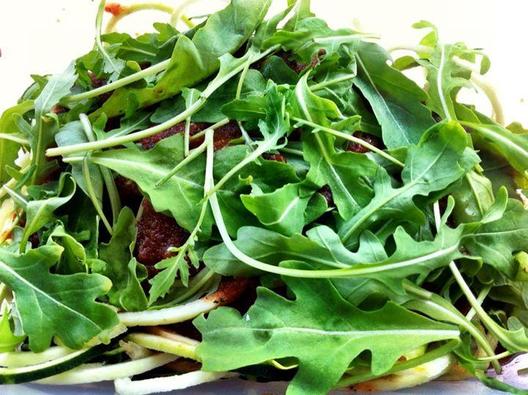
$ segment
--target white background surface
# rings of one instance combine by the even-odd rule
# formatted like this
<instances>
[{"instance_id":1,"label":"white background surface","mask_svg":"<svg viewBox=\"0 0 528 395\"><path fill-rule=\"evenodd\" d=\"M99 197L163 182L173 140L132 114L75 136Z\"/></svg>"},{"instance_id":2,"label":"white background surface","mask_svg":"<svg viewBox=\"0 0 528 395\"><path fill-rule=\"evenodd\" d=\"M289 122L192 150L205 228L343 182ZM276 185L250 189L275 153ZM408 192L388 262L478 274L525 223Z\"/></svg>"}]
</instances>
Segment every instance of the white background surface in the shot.
<instances>
[{"instance_id":1,"label":"white background surface","mask_svg":"<svg viewBox=\"0 0 528 395\"><path fill-rule=\"evenodd\" d=\"M471 46L484 48L491 56L493 64L490 79L497 88L505 109L507 121L519 120L528 125L528 60L526 19L528 4L527 0L312 0L315 12L335 26L347 27L359 24L364 31L379 33L384 43L390 46L402 44L415 45L423 33L415 31L410 27L413 22L423 19L431 21L439 26L444 42L465 41ZM0 48L2 52L0 59L0 111L12 105L30 82L29 74L43 74L62 71L72 59L88 51L93 44L94 18L98 1L88 0L0 0ZM131 17L130 22L120 26L131 32L143 32L156 19L167 19L165 15L142 14ZM201 4L222 4L223 0L204 0ZM275 0L275 6L280 7L286 0ZM168 4L177 4L179 0L164 0Z\"/></svg>"}]
</instances>

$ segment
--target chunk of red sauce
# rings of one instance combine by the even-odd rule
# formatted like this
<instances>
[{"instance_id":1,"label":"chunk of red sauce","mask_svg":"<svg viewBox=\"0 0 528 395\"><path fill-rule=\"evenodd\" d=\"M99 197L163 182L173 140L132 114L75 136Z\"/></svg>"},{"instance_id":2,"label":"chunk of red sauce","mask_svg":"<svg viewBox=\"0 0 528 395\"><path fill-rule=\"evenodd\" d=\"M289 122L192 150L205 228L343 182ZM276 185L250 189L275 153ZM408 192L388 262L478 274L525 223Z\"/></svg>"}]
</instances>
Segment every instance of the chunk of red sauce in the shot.
<instances>
[{"instance_id":1,"label":"chunk of red sauce","mask_svg":"<svg viewBox=\"0 0 528 395\"><path fill-rule=\"evenodd\" d=\"M152 266L160 261L174 255L167 250L172 247L178 247L184 244L189 235L187 231L180 227L173 218L164 214L156 212L150 201L144 199L142 206L143 211L137 225L137 238L135 255L138 261L148 266Z\"/></svg>"},{"instance_id":2,"label":"chunk of red sauce","mask_svg":"<svg viewBox=\"0 0 528 395\"><path fill-rule=\"evenodd\" d=\"M110 3L105 5L105 11L112 14L115 17L117 17L123 13L125 8L120 4L118 3Z\"/></svg>"},{"instance_id":3,"label":"chunk of red sauce","mask_svg":"<svg viewBox=\"0 0 528 395\"><path fill-rule=\"evenodd\" d=\"M354 136L364 141L377 148L383 148L383 144L379 138L375 136L366 133L360 132L356 132ZM358 153L366 153L371 151L368 148L358 143L350 142L347 147L347 151Z\"/></svg>"}]
</instances>

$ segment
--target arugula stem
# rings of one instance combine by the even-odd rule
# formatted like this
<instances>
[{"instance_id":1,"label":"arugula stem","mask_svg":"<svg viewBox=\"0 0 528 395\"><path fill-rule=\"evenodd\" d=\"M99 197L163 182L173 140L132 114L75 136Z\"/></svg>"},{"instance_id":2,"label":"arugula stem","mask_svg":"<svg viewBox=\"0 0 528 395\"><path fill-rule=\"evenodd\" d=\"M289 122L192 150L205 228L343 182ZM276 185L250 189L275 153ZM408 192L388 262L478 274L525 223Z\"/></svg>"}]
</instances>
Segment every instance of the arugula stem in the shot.
<instances>
[{"instance_id":1,"label":"arugula stem","mask_svg":"<svg viewBox=\"0 0 528 395\"><path fill-rule=\"evenodd\" d=\"M152 75L158 74L166 69L170 62L170 58L157 64L135 73L95 89L74 95L68 96L63 99L63 102L68 103L90 99L115 90L143 79Z\"/></svg>"},{"instance_id":2,"label":"arugula stem","mask_svg":"<svg viewBox=\"0 0 528 395\"><path fill-rule=\"evenodd\" d=\"M276 141L273 139L262 143L253 151L248 155L240 162L235 166L229 170L215 186L208 192L207 196L211 197L210 196L222 188L225 183L239 171L249 164L257 159L262 155L271 149L276 145Z\"/></svg>"},{"instance_id":3,"label":"arugula stem","mask_svg":"<svg viewBox=\"0 0 528 395\"><path fill-rule=\"evenodd\" d=\"M83 160L82 171L84 180L87 189L88 195L94 207L110 235L114 234L113 233L113 229L110 223L106 217L102 208L99 200L96 195L92 182L90 174L89 165L89 160L88 156Z\"/></svg>"},{"instance_id":4,"label":"arugula stem","mask_svg":"<svg viewBox=\"0 0 528 395\"><path fill-rule=\"evenodd\" d=\"M457 283L482 323L500 342L509 351L515 350L516 351L527 351L520 348L514 343L509 340L507 335L504 333L504 329L499 325L486 313L466 282L454 261L451 261L449 266L454 278ZM440 227L441 221L441 215L438 201L434 203L433 208L435 220L435 225L437 229Z\"/></svg>"},{"instance_id":5,"label":"arugula stem","mask_svg":"<svg viewBox=\"0 0 528 395\"><path fill-rule=\"evenodd\" d=\"M512 355L512 353L508 351L505 351L501 353L487 357L485 357L477 358L481 361L490 361L494 362L501 359L508 357Z\"/></svg>"},{"instance_id":6,"label":"arugula stem","mask_svg":"<svg viewBox=\"0 0 528 395\"><path fill-rule=\"evenodd\" d=\"M198 147L194 149L180 162L168 173L155 184L155 188L158 188L165 184L171 178L180 170L202 154L206 150L207 146L205 142Z\"/></svg>"},{"instance_id":7,"label":"arugula stem","mask_svg":"<svg viewBox=\"0 0 528 395\"><path fill-rule=\"evenodd\" d=\"M195 140L204 137L208 129L216 129L229 123L231 121L227 118L224 118L224 119L215 124L210 127L199 132L191 136L190 137L190 141Z\"/></svg>"},{"instance_id":8,"label":"arugula stem","mask_svg":"<svg viewBox=\"0 0 528 395\"><path fill-rule=\"evenodd\" d=\"M183 121L189 116L198 111L205 102L205 98L202 97L190 107L183 112L165 122L146 129L145 130L118 137L111 137L103 140L49 149L47 151L47 155L50 157L65 155L69 155L75 153L92 151L109 148L129 143L152 136L165 130Z\"/></svg>"},{"instance_id":9,"label":"arugula stem","mask_svg":"<svg viewBox=\"0 0 528 395\"><path fill-rule=\"evenodd\" d=\"M477 301L481 306L484 301L488 295L491 289L491 286L487 286L482 289L477 298ZM476 313L474 308L472 307L468 313L467 312L466 318L470 321L473 319Z\"/></svg>"},{"instance_id":10,"label":"arugula stem","mask_svg":"<svg viewBox=\"0 0 528 395\"><path fill-rule=\"evenodd\" d=\"M401 167L406 166L402 162L392 156L384 151L363 140L346 133L330 128L317 124L313 122L296 117L293 117L293 120L304 125L312 127L316 130L320 130L331 134L338 137L351 141L360 145L374 152L393 163Z\"/></svg>"},{"instance_id":11,"label":"arugula stem","mask_svg":"<svg viewBox=\"0 0 528 395\"><path fill-rule=\"evenodd\" d=\"M279 151L290 154L302 157L304 156L304 153L300 150L295 149L291 148L283 147L285 148L281 148Z\"/></svg>"},{"instance_id":12,"label":"arugula stem","mask_svg":"<svg viewBox=\"0 0 528 395\"><path fill-rule=\"evenodd\" d=\"M0 140L6 140L11 141L17 143L21 145L29 146L31 142L27 139L14 134L4 133L0 133Z\"/></svg>"},{"instance_id":13,"label":"arugula stem","mask_svg":"<svg viewBox=\"0 0 528 395\"><path fill-rule=\"evenodd\" d=\"M332 85L347 81L352 80L357 77L354 75L347 75L342 77L333 79L333 80L324 81L317 84L310 86L310 90L315 91L322 90Z\"/></svg>"},{"instance_id":14,"label":"arugula stem","mask_svg":"<svg viewBox=\"0 0 528 395\"><path fill-rule=\"evenodd\" d=\"M482 332L457 310L453 307L452 308L443 305L434 300L434 298L439 298L439 300L444 301L441 297L418 286L409 281L404 281L403 286L405 291L418 298L413 303L422 304L428 308L433 309L442 315L449 315L449 322L453 323L464 329L474 338L476 342L489 357L494 356L494 351L486 337ZM496 370L500 372L500 365L494 360L493 365ZM446 301L444 302L447 304L450 302Z\"/></svg>"},{"instance_id":15,"label":"arugula stem","mask_svg":"<svg viewBox=\"0 0 528 395\"><path fill-rule=\"evenodd\" d=\"M342 388L357 384L366 381L386 376L422 365L429 362L450 354L450 352L458 346L460 342L459 340L453 340L416 358L395 364L390 370L380 375L376 375L371 372L368 372L341 379L338 383L335 388Z\"/></svg>"},{"instance_id":16,"label":"arugula stem","mask_svg":"<svg viewBox=\"0 0 528 395\"><path fill-rule=\"evenodd\" d=\"M105 49L101 39L103 18L105 10L106 0L100 0L100 2L97 13L96 18L96 35L95 39L96 43L96 46L101 54L110 65L111 65L115 72L118 72L118 69L112 59L108 53Z\"/></svg>"},{"instance_id":17,"label":"arugula stem","mask_svg":"<svg viewBox=\"0 0 528 395\"><path fill-rule=\"evenodd\" d=\"M172 304L178 304L183 302L189 299L203 288L208 284L210 280L217 276L215 272L208 270L210 269L205 268L192 279L197 281L191 281L188 288L184 293L180 295L170 302Z\"/></svg>"},{"instance_id":18,"label":"arugula stem","mask_svg":"<svg viewBox=\"0 0 528 395\"><path fill-rule=\"evenodd\" d=\"M117 221L119 214L121 210L121 202L119 194L111 171L107 168L100 166L98 166L104 181L108 194L111 206L113 222L114 226ZM80 114L79 118L82 125L85 133L89 141L97 141L88 117L84 114Z\"/></svg>"}]
</instances>

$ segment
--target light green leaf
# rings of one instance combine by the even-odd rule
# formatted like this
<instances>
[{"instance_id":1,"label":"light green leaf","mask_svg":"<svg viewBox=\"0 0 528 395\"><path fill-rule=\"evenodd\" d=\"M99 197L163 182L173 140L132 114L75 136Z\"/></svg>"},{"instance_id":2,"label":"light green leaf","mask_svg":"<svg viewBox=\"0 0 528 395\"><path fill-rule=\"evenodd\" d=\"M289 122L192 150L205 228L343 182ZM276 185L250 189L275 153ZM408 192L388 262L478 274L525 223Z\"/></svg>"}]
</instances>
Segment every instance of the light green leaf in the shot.
<instances>
[{"instance_id":1,"label":"light green leaf","mask_svg":"<svg viewBox=\"0 0 528 395\"><path fill-rule=\"evenodd\" d=\"M350 218L369 202L373 195L373 191L368 180L373 178L378 170L378 166L365 155L349 152L337 152L334 146L335 138L321 132L305 136L303 140L303 148L304 156L310 165L310 169L307 175L309 181L320 187L326 185L330 187L334 201L340 215L344 219Z\"/></svg>"},{"instance_id":2,"label":"light green leaf","mask_svg":"<svg viewBox=\"0 0 528 395\"><path fill-rule=\"evenodd\" d=\"M304 157L310 165L310 170L307 176L309 181L320 187L328 184L341 217L345 219L349 218L359 211L372 198L372 190L366 180L374 176L378 166L364 155L347 152L337 152L335 148L335 138L320 131L316 131L312 134L308 134L303 137L303 149ZM307 84L306 75L298 82L295 92L294 111L300 116L319 125L328 125L331 119L340 118L340 112L334 102L320 97L311 92Z\"/></svg>"},{"instance_id":3,"label":"light green leaf","mask_svg":"<svg viewBox=\"0 0 528 395\"><path fill-rule=\"evenodd\" d=\"M361 352L368 351L372 354L372 372L376 375L387 372L402 355L423 345L442 340L458 338L459 332L455 327L430 320L409 311L393 303L388 303L380 310L368 312L362 311L344 300L328 280L311 280L291 278L283 278L295 295L295 300L288 300L265 288L259 288L256 302L243 317L233 308L222 308L212 311L207 318L199 317L193 323L201 332L203 340L197 350L205 371L226 371L266 362L273 359L292 357L298 360L299 368L288 389L287 394L327 394Z\"/></svg>"},{"instance_id":4,"label":"light green leaf","mask_svg":"<svg viewBox=\"0 0 528 395\"><path fill-rule=\"evenodd\" d=\"M256 216L263 225L269 229L288 235L292 235L296 233L301 233L304 227L305 223L304 213L307 207L309 201L315 190L307 188L302 184L289 184L270 193L263 193L261 191L247 195L241 195L242 202L247 209Z\"/></svg>"},{"instance_id":5,"label":"light green leaf","mask_svg":"<svg viewBox=\"0 0 528 395\"><path fill-rule=\"evenodd\" d=\"M6 284L14 291L16 304L24 332L29 336L29 344L32 351L40 352L49 347L52 337L56 336L68 347L77 349L82 347L89 341L115 326L118 322L115 312L109 307L95 301L95 299L107 293L111 287L111 282L106 278L97 274L80 273L71 275L50 274L49 269L58 262L63 251L60 246L44 246L37 249L33 249L22 255L15 254L4 249L0 249L0 280Z\"/></svg>"},{"instance_id":6,"label":"light green leaf","mask_svg":"<svg viewBox=\"0 0 528 395\"><path fill-rule=\"evenodd\" d=\"M14 351L17 346L25 339L25 336L15 336L11 328L9 312L7 308L4 308L0 320L0 352L7 352Z\"/></svg>"},{"instance_id":7,"label":"light green leaf","mask_svg":"<svg viewBox=\"0 0 528 395\"><path fill-rule=\"evenodd\" d=\"M73 62L63 73L54 75L49 78L47 83L44 88L34 102L35 110L37 119L51 111L54 106L64 97L68 95L77 78Z\"/></svg>"},{"instance_id":8,"label":"light green leaf","mask_svg":"<svg viewBox=\"0 0 528 395\"><path fill-rule=\"evenodd\" d=\"M20 131L16 124L15 117L23 115L33 108L33 102L29 100L21 103L4 111L0 119L0 133L14 134ZM0 184L4 183L11 178L7 173L6 166L12 166L17 157L20 145L13 141L1 138L0 139Z\"/></svg>"},{"instance_id":9,"label":"light green leaf","mask_svg":"<svg viewBox=\"0 0 528 395\"><path fill-rule=\"evenodd\" d=\"M79 272L86 272L87 269L86 264L86 252L83 245L76 240L73 236L67 233L62 223L61 225L57 226L48 237L47 245L61 246L64 250L61 256L55 271L60 274L71 274Z\"/></svg>"},{"instance_id":10,"label":"light green leaf","mask_svg":"<svg viewBox=\"0 0 528 395\"><path fill-rule=\"evenodd\" d=\"M360 279L369 279L384 286L393 293L403 294L402 280L412 275L419 274L426 275L437 268L446 266L454 259L461 257L459 250L461 237L466 229L462 227L457 229L442 227L434 240L416 241L400 226L393 234L394 252L389 256L380 240L367 231L362 235L357 253L347 250L333 230L322 225L307 232L307 237L298 234L288 237L264 229L248 227L240 228L235 245L239 250L255 259L268 264L279 265L292 261L307 264L315 271L330 268L341 269L347 273L342 275L346 280L339 280L339 287L346 288L345 281ZM258 271L246 266L232 255L225 245L221 244L206 251L203 258L205 264L215 272L228 276L245 276L258 274Z\"/></svg>"},{"instance_id":11,"label":"light green leaf","mask_svg":"<svg viewBox=\"0 0 528 395\"><path fill-rule=\"evenodd\" d=\"M482 217L493 204L495 199L491 181L486 177L474 171L469 171L462 180L453 187L452 195L455 199L456 204L454 210L454 217L457 223L461 223L476 222L482 219Z\"/></svg>"},{"instance_id":12,"label":"light green leaf","mask_svg":"<svg viewBox=\"0 0 528 395\"><path fill-rule=\"evenodd\" d=\"M41 92L34 102L35 110L35 125L33 126L31 143L32 153L32 162L36 168L32 180L34 182L45 173L47 164L47 159L45 155L45 151L53 142L55 133L57 132L58 122L54 114L47 115L52 109L61 99L69 94L77 78L73 62L63 73L51 76Z\"/></svg>"}]
</instances>

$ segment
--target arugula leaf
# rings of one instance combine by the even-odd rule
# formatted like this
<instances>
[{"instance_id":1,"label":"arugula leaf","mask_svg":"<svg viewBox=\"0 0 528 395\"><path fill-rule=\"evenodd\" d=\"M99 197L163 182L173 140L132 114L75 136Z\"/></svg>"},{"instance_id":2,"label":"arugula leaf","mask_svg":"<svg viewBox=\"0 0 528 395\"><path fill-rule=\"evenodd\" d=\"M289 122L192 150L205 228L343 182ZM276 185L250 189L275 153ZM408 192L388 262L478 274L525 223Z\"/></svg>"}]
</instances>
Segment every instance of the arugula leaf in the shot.
<instances>
[{"instance_id":1,"label":"arugula leaf","mask_svg":"<svg viewBox=\"0 0 528 395\"><path fill-rule=\"evenodd\" d=\"M200 202L203 197L203 188L205 165L203 156L198 157L192 162L192 166L185 166L175 175L162 185L157 188L156 183L173 169L176 165L184 159L183 144L183 136L179 134L159 142L153 149L146 151L134 146L127 148L94 153L91 158L94 163L111 169L123 176L135 182L148 197L158 212L170 212L179 225L191 232L198 219L200 212ZM202 229L205 234L210 233L211 220L207 218Z\"/></svg>"},{"instance_id":2,"label":"arugula leaf","mask_svg":"<svg viewBox=\"0 0 528 395\"><path fill-rule=\"evenodd\" d=\"M7 307L4 307L1 314L0 323L0 352L7 352L14 351L17 346L25 339L25 336L15 336L11 328L10 321L10 316Z\"/></svg>"},{"instance_id":3,"label":"arugula leaf","mask_svg":"<svg viewBox=\"0 0 528 395\"><path fill-rule=\"evenodd\" d=\"M72 163L72 175L76 183L88 197L91 197L91 189L92 189L99 204L102 202L103 188L103 179L99 168L91 162L88 162L88 173L89 178L84 175L82 163ZM80 121L74 121L66 124L60 128L55 136L55 141L59 147L89 142L88 139Z\"/></svg>"},{"instance_id":4,"label":"arugula leaf","mask_svg":"<svg viewBox=\"0 0 528 395\"><path fill-rule=\"evenodd\" d=\"M108 293L110 303L127 311L138 311L146 309L147 305L147 299L144 291L141 285L141 280L146 279L146 269L133 258L133 252L136 235L136 222L134 214L128 207L124 207L121 211L114 227L114 231L110 242L99 247L99 259L90 261L90 265L93 271L109 278L112 282L112 287Z\"/></svg>"},{"instance_id":5,"label":"arugula leaf","mask_svg":"<svg viewBox=\"0 0 528 395\"><path fill-rule=\"evenodd\" d=\"M346 267L352 263L359 263L352 253L343 247L337 251L333 251L300 234L294 234L288 237L272 231L256 227L243 227L239 229L237 239L235 243L242 251L256 259L264 262L277 265L282 262L292 260L306 262L315 265L323 265L331 267L342 268ZM225 276L236 276L253 275L257 273L254 269L244 265L229 252L225 245L221 244L208 249L204 254L203 260L206 265L214 271ZM317 230L312 230L307 234L311 234Z\"/></svg>"},{"instance_id":6,"label":"arugula leaf","mask_svg":"<svg viewBox=\"0 0 528 395\"><path fill-rule=\"evenodd\" d=\"M424 49L419 53L420 57L417 62L427 70L428 90L428 107L445 119L456 119L456 97L461 88L470 87L471 71L456 63L456 58L474 60L476 51L468 49L463 43L449 44L442 44L439 40L438 32L435 26L430 23L425 21L421 21L412 26L421 29L431 29L431 31L420 43ZM425 48L429 48L430 52L425 51Z\"/></svg>"},{"instance_id":7,"label":"arugula leaf","mask_svg":"<svg viewBox=\"0 0 528 395\"><path fill-rule=\"evenodd\" d=\"M14 192L9 192L12 198L20 205L24 208L26 219L26 223L20 243L21 251L25 249L27 242L32 234L38 231L47 224L55 220L54 211L65 204L70 201L74 194L76 189L76 185L71 176L67 173L63 173L58 183L57 190L55 196L39 200L26 201L24 197Z\"/></svg>"},{"instance_id":8,"label":"arugula leaf","mask_svg":"<svg viewBox=\"0 0 528 395\"><path fill-rule=\"evenodd\" d=\"M304 213L307 207L308 203L314 192L301 183L297 184L288 184L281 188L269 193L263 193L259 190L254 188L250 195L241 195L241 199L244 206L258 218L261 223L269 229L277 231L286 235L291 235L297 233L301 233L305 225Z\"/></svg>"},{"instance_id":9,"label":"arugula leaf","mask_svg":"<svg viewBox=\"0 0 528 395\"><path fill-rule=\"evenodd\" d=\"M335 138L317 130L312 134L303 136L303 152L305 160L310 163L310 170L306 176L309 181L320 187L328 184L341 217L345 219L349 218L359 211L372 198L372 189L365 180L374 176L378 166L364 155L347 152L337 152L335 148ZM334 102L315 95L309 88L307 82L307 75L298 82L295 92L295 111L300 115L305 117L310 121L322 125L327 125L330 118L340 118L340 112Z\"/></svg>"},{"instance_id":10,"label":"arugula leaf","mask_svg":"<svg viewBox=\"0 0 528 395\"><path fill-rule=\"evenodd\" d=\"M46 168L46 160L45 151L53 141L54 135L56 131L57 122L56 117L49 114L52 109L61 99L69 94L77 78L73 64L72 64L61 74L51 76L38 96L34 101L35 116L36 123L32 130L31 146L33 155L32 162L36 167L32 181L36 181L41 174Z\"/></svg>"},{"instance_id":11,"label":"arugula leaf","mask_svg":"<svg viewBox=\"0 0 528 395\"><path fill-rule=\"evenodd\" d=\"M0 133L11 134L21 131L17 126L16 117L24 115L33 108L33 101L28 100L19 104L4 111L0 118ZM17 157L20 144L14 141L4 138L0 138L0 184L5 183L10 177L7 172L7 166L12 166Z\"/></svg>"},{"instance_id":12,"label":"arugula leaf","mask_svg":"<svg viewBox=\"0 0 528 395\"><path fill-rule=\"evenodd\" d=\"M422 345L441 340L457 338L459 333L455 327L430 320L409 311L393 303L388 303L380 310L368 312L360 310L344 300L327 279L314 280L282 278L295 295L295 300L288 300L265 288L258 289L256 302L243 317L233 308L221 308L209 313L208 318L200 317L193 322L204 338L197 351L205 371L226 371L257 364L278 358L295 357L299 363L299 368L288 389L287 394L326 394L343 375L350 364L363 351L370 351L372 358L372 373L378 375L389 370L402 355ZM306 347L307 344L317 344L317 347Z\"/></svg>"},{"instance_id":13,"label":"arugula leaf","mask_svg":"<svg viewBox=\"0 0 528 395\"><path fill-rule=\"evenodd\" d=\"M330 187L334 201L340 215L344 219L350 218L369 202L373 195L373 191L369 182L375 175L379 167L365 155L348 152L337 152L334 146L335 138L320 132L314 134L305 136L303 140L303 151L305 159L310 163L310 169L307 175L307 179L319 187L326 185Z\"/></svg>"},{"instance_id":14,"label":"arugula leaf","mask_svg":"<svg viewBox=\"0 0 528 395\"><path fill-rule=\"evenodd\" d=\"M419 195L426 196L432 192L439 191L444 189L459 179L477 163L478 159L477 155L467 146L468 142L465 131L456 122L440 123L426 133L418 145L410 147L402 174L403 186L396 189L392 187L390 178L385 169L380 168L377 173L374 182L375 195L369 204L350 219L339 224L339 234L347 247L355 245L358 235L364 230L375 223L388 218L413 224L423 224L425 220L424 213L415 205L413 198Z\"/></svg>"},{"instance_id":15,"label":"arugula leaf","mask_svg":"<svg viewBox=\"0 0 528 395\"><path fill-rule=\"evenodd\" d=\"M358 75L353 81L369 102L382 128L383 140L386 146L391 149L418 143L426 130L433 125L431 112L422 103L427 99L427 95L412 81L398 71L387 64L388 58L387 53L376 44L363 42L358 45L356 56L358 67Z\"/></svg>"},{"instance_id":16,"label":"arugula leaf","mask_svg":"<svg viewBox=\"0 0 528 395\"><path fill-rule=\"evenodd\" d=\"M469 127L473 131L472 135L475 141L476 146L484 149L498 155L503 158L515 169L524 174L528 171L528 133L524 132L520 133L515 133L497 124L488 124L464 123L464 125Z\"/></svg>"},{"instance_id":17,"label":"arugula leaf","mask_svg":"<svg viewBox=\"0 0 528 395\"><path fill-rule=\"evenodd\" d=\"M37 249L33 249L22 255L12 253L0 247L0 280L6 284L14 291L16 304L23 330L29 338L29 344L32 351L40 352L49 347L52 337L57 335L67 347L78 349L82 347L90 340L117 325L118 321L116 314L111 308L94 300L108 292L112 283L106 278L97 274L80 273L69 275L50 274L49 269L58 262L64 249L58 246L44 246Z\"/></svg>"},{"instance_id":18,"label":"arugula leaf","mask_svg":"<svg viewBox=\"0 0 528 395\"><path fill-rule=\"evenodd\" d=\"M53 245L63 247L63 252L56 267L55 272L59 274L71 274L81 272L86 272L87 267L86 264L87 256L83 245L76 240L73 236L67 233L63 225L61 224L54 229L48 237L47 245Z\"/></svg>"},{"instance_id":19,"label":"arugula leaf","mask_svg":"<svg viewBox=\"0 0 528 395\"><path fill-rule=\"evenodd\" d=\"M484 262L495 268L501 273L511 278L515 276L517 269L515 261L514 253L526 250L526 240L528 236L528 212L519 201L510 199L504 215L496 221L484 223L470 235L464 239L464 245L472 255L483 257Z\"/></svg>"},{"instance_id":20,"label":"arugula leaf","mask_svg":"<svg viewBox=\"0 0 528 395\"><path fill-rule=\"evenodd\" d=\"M263 19L270 5L271 0L234 0L223 10L210 16L202 27L198 28L191 39L181 34L174 48L168 67L154 86L143 88L122 88L116 91L91 117L97 117L104 112L109 118L125 113L123 103L129 101L132 96L140 109L180 93L183 88L193 86L213 74L220 67L219 58L227 53L234 53L246 42Z\"/></svg>"},{"instance_id":21,"label":"arugula leaf","mask_svg":"<svg viewBox=\"0 0 528 395\"><path fill-rule=\"evenodd\" d=\"M452 194L456 202L453 214L455 219L459 223L478 222L490 207L491 207L495 200L491 181L486 177L474 171L469 171L462 180L453 187Z\"/></svg>"}]
</instances>

